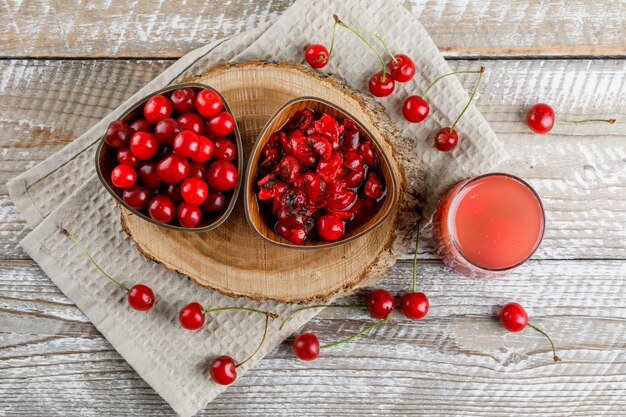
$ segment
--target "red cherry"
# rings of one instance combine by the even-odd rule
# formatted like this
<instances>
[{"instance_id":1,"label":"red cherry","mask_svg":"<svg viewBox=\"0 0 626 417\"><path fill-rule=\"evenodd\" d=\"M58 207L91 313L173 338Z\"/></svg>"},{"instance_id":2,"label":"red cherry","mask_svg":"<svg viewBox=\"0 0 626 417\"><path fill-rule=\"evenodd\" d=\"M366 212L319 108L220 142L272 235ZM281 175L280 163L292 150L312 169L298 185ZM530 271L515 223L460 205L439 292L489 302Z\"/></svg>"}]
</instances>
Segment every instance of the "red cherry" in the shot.
<instances>
[{"instance_id":1,"label":"red cherry","mask_svg":"<svg viewBox=\"0 0 626 417\"><path fill-rule=\"evenodd\" d=\"M192 205L186 202L179 203L177 210L177 218L182 227L189 228L193 228L200 222L202 214L200 208L194 205Z\"/></svg>"},{"instance_id":2,"label":"red cherry","mask_svg":"<svg viewBox=\"0 0 626 417\"><path fill-rule=\"evenodd\" d=\"M189 112L181 115L177 118L177 121L180 125L182 130L187 130L192 131L199 135L203 133L204 127L204 122L202 118L197 113L193 112Z\"/></svg>"},{"instance_id":3,"label":"red cherry","mask_svg":"<svg viewBox=\"0 0 626 417\"><path fill-rule=\"evenodd\" d=\"M368 306L370 310L370 315L375 318L381 319L385 318L388 314L396 308L396 304L395 300L391 294L387 291L383 289L376 289L368 294L366 300Z\"/></svg>"},{"instance_id":4,"label":"red cherry","mask_svg":"<svg viewBox=\"0 0 626 417\"><path fill-rule=\"evenodd\" d=\"M329 58L329 51L324 45L320 44L309 44L305 49L305 58L307 62L311 67L316 68L321 68L327 65Z\"/></svg>"},{"instance_id":5,"label":"red cherry","mask_svg":"<svg viewBox=\"0 0 626 417\"><path fill-rule=\"evenodd\" d=\"M190 330L194 330L198 329L203 326L205 320L205 316L203 311L203 307L197 302L192 302L181 309L179 313L179 321L181 325L185 328Z\"/></svg>"},{"instance_id":6,"label":"red cherry","mask_svg":"<svg viewBox=\"0 0 626 417\"><path fill-rule=\"evenodd\" d=\"M438 150L445 152L449 151L453 149L457 146L458 142L458 135L456 131L451 128L445 127L440 129L435 138L435 145Z\"/></svg>"},{"instance_id":7,"label":"red cherry","mask_svg":"<svg viewBox=\"0 0 626 417\"><path fill-rule=\"evenodd\" d=\"M306 240L306 229L302 228L291 229L285 225L278 223L275 228L276 232L282 237L291 242L295 244L300 244Z\"/></svg>"},{"instance_id":8,"label":"red cherry","mask_svg":"<svg viewBox=\"0 0 626 417\"><path fill-rule=\"evenodd\" d=\"M129 148L118 149L117 155L117 159L119 163L123 165L127 165L135 169L139 166L140 160L134 156Z\"/></svg>"},{"instance_id":9,"label":"red cherry","mask_svg":"<svg viewBox=\"0 0 626 417\"><path fill-rule=\"evenodd\" d=\"M118 149L119 148L128 148L132 134L133 133L130 127L125 123L121 121L117 120L111 122L108 126L105 135L105 141L110 147Z\"/></svg>"},{"instance_id":10,"label":"red cherry","mask_svg":"<svg viewBox=\"0 0 626 417\"><path fill-rule=\"evenodd\" d=\"M375 172L371 172L368 177L363 189L365 196L374 200L380 199L384 194L384 187L382 181L379 176Z\"/></svg>"},{"instance_id":11,"label":"red cherry","mask_svg":"<svg viewBox=\"0 0 626 417\"><path fill-rule=\"evenodd\" d=\"M131 307L139 311L144 311L148 310L153 306L154 302L154 294L150 287L142 284L137 284L130 288L128 295L128 301Z\"/></svg>"},{"instance_id":12,"label":"red cherry","mask_svg":"<svg viewBox=\"0 0 626 417\"><path fill-rule=\"evenodd\" d=\"M277 172L285 181L291 182L295 180L301 173L302 167L300 163L295 157L291 156L284 156L280 161L277 167Z\"/></svg>"},{"instance_id":13,"label":"red cherry","mask_svg":"<svg viewBox=\"0 0 626 417\"><path fill-rule=\"evenodd\" d=\"M231 162L223 160L217 160L209 166L207 174L207 181L210 187L218 191L224 191L232 189L237 185L238 177L238 172L236 167Z\"/></svg>"},{"instance_id":14,"label":"red cherry","mask_svg":"<svg viewBox=\"0 0 626 417\"><path fill-rule=\"evenodd\" d=\"M207 89L200 91L196 97L195 105L198 112L203 116L209 118L214 116L218 114L222 109L223 103L219 95L215 92L211 90Z\"/></svg>"},{"instance_id":15,"label":"red cherry","mask_svg":"<svg viewBox=\"0 0 626 417\"><path fill-rule=\"evenodd\" d=\"M201 206L202 210L208 213L216 213L222 211L226 204L226 198L222 192L216 191L211 190L203 204Z\"/></svg>"},{"instance_id":16,"label":"red cherry","mask_svg":"<svg viewBox=\"0 0 626 417\"><path fill-rule=\"evenodd\" d=\"M363 159L359 152L353 149L345 151L343 155L344 162L343 165L350 170L359 171L363 169Z\"/></svg>"},{"instance_id":17,"label":"red cherry","mask_svg":"<svg viewBox=\"0 0 626 417\"><path fill-rule=\"evenodd\" d=\"M159 149L159 143L154 135L155 134L144 132L136 132L132 137L130 143L130 148L133 155L138 158L144 160L149 159L155 156Z\"/></svg>"},{"instance_id":18,"label":"red cherry","mask_svg":"<svg viewBox=\"0 0 626 417\"><path fill-rule=\"evenodd\" d=\"M173 147L175 154L182 158L190 158L195 155L198 151L200 146L200 142L199 138L197 134L190 130L184 130L177 135L174 140Z\"/></svg>"},{"instance_id":19,"label":"red cherry","mask_svg":"<svg viewBox=\"0 0 626 417\"><path fill-rule=\"evenodd\" d=\"M154 130L154 134L156 138L159 142L163 144L172 145L174 138L180 133L182 129L179 123L175 120L171 118L166 118L159 121L156 125Z\"/></svg>"},{"instance_id":20,"label":"red cherry","mask_svg":"<svg viewBox=\"0 0 626 417\"><path fill-rule=\"evenodd\" d=\"M133 121L130 125L131 130L133 133L140 132L152 133L154 132L154 128L155 126L149 122L144 118L140 118Z\"/></svg>"},{"instance_id":21,"label":"red cherry","mask_svg":"<svg viewBox=\"0 0 626 417\"><path fill-rule=\"evenodd\" d=\"M157 169L157 161L146 161L141 164L138 171L139 181L148 188L152 190L155 190L159 188L163 185L163 182L158 174Z\"/></svg>"},{"instance_id":22,"label":"red cherry","mask_svg":"<svg viewBox=\"0 0 626 417\"><path fill-rule=\"evenodd\" d=\"M365 169L360 169L362 170L356 171L348 170L342 179L345 181L347 187L353 187L353 188L357 187L362 183L365 178Z\"/></svg>"},{"instance_id":23,"label":"red cherry","mask_svg":"<svg viewBox=\"0 0 626 417\"><path fill-rule=\"evenodd\" d=\"M367 141L360 144L360 152L363 160L368 166L373 167L378 165L378 157L376 152L374 148L370 142Z\"/></svg>"},{"instance_id":24,"label":"red cherry","mask_svg":"<svg viewBox=\"0 0 626 417\"><path fill-rule=\"evenodd\" d=\"M295 338L293 342L293 350L296 356L300 359L306 361L310 361L314 360L319 356L320 352L320 348L319 341L316 335L312 333L302 333Z\"/></svg>"},{"instance_id":25,"label":"red cherry","mask_svg":"<svg viewBox=\"0 0 626 417\"><path fill-rule=\"evenodd\" d=\"M235 122L233 116L229 113L225 111L222 111L208 121L207 125L210 131L214 136L218 136L222 137L227 135L233 131L235 126Z\"/></svg>"},{"instance_id":26,"label":"red cherry","mask_svg":"<svg viewBox=\"0 0 626 417\"><path fill-rule=\"evenodd\" d=\"M181 181L187 177L189 173L189 165L186 159L173 154L166 157L159 162L157 166L158 177L168 184L175 184Z\"/></svg>"},{"instance_id":27,"label":"red cherry","mask_svg":"<svg viewBox=\"0 0 626 417\"><path fill-rule=\"evenodd\" d=\"M403 115L406 120L412 123L419 123L426 119L429 113L430 108L428 103L420 96L414 95L410 96L404 101L402 109Z\"/></svg>"},{"instance_id":28,"label":"red cherry","mask_svg":"<svg viewBox=\"0 0 626 417\"><path fill-rule=\"evenodd\" d=\"M541 134L548 133L553 127L555 123L555 114L553 108L547 104L543 103L539 103L531 107L526 116L526 121L529 128L536 133Z\"/></svg>"},{"instance_id":29,"label":"red cherry","mask_svg":"<svg viewBox=\"0 0 626 417\"><path fill-rule=\"evenodd\" d=\"M203 180L207 177L206 176L208 170L208 166L204 163L198 162L193 161L189 166L189 170L188 177L191 178L198 178Z\"/></svg>"},{"instance_id":30,"label":"red cherry","mask_svg":"<svg viewBox=\"0 0 626 417\"><path fill-rule=\"evenodd\" d=\"M395 87L395 80L387 72L383 81L383 72L381 71L373 75L369 80L368 84L369 90L371 94L377 97L384 97L390 95L393 91Z\"/></svg>"},{"instance_id":31,"label":"red cherry","mask_svg":"<svg viewBox=\"0 0 626 417\"><path fill-rule=\"evenodd\" d=\"M332 215L328 214L320 217L316 222L318 235L319 235L321 239L331 242L336 241L342 238L344 233L344 225L342 221L336 215Z\"/></svg>"},{"instance_id":32,"label":"red cherry","mask_svg":"<svg viewBox=\"0 0 626 417\"><path fill-rule=\"evenodd\" d=\"M214 358L210 364L210 374L213 381L221 385L230 385L235 381L237 377L236 366L234 360L229 356L224 355Z\"/></svg>"},{"instance_id":33,"label":"red cherry","mask_svg":"<svg viewBox=\"0 0 626 417\"><path fill-rule=\"evenodd\" d=\"M140 210L146 207L150 197L150 193L148 189L141 185L135 184L130 187L126 188L123 192L122 197L124 202L130 207L136 210Z\"/></svg>"},{"instance_id":34,"label":"red cherry","mask_svg":"<svg viewBox=\"0 0 626 417\"><path fill-rule=\"evenodd\" d=\"M150 98L146 103L144 107L144 115L147 120L151 123L156 124L161 120L167 118L171 115L172 111L172 104L170 100L166 97L162 95L157 95Z\"/></svg>"},{"instance_id":35,"label":"red cherry","mask_svg":"<svg viewBox=\"0 0 626 417\"><path fill-rule=\"evenodd\" d=\"M195 93L192 88L184 87L176 90L172 93L170 98L173 106L174 110L179 113L184 113L192 111L195 109Z\"/></svg>"},{"instance_id":36,"label":"red cherry","mask_svg":"<svg viewBox=\"0 0 626 417\"><path fill-rule=\"evenodd\" d=\"M404 315L408 318L413 320L417 320L423 318L428 313L429 305L429 301L427 296L422 292L410 292L402 295L401 300L401 310Z\"/></svg>"},{"instance_id":37,"label":"red cherry","mask_svg":"<svg viewBox=\"0 0 626 417\"><path fill-rule=\"evenodd\" d=\"M201 179L195 178L188 178L183 181L181 187L181 195L184 201L192 205L197 206L204 202L208 194L208 187L206 183Z\"/></svg>"},{"instance_id":38,"label":"red cherry","mask_svg":"<svg viewBox=\"0 0 626 417\"><path fill-rule=\"evenodd\" d=\"M174 204L170 198L165 195L155 195L150 201L148 207L148 212L151 218L161 223L168 223L174 218L175 212L175 208Z\"/></svg>"},{"instance_id":39,"label":"red cherry","mask_svg":"<svg viewBox=\"0 0 626 417\"><path fill-rule=\"evenodd\" d=\"M231 161L235 158L236 154L236 148L234 144L231 140L224 138L215 138L214 141L214 146L213 157L216 159L222 159L226 160Z\"/></svg>"},{"instance_id":40,"label":"red cherry","mask_svg":"<svg viewBox=\"0 0 626 417\"><path fill-rule=\"evenodd\" d=\"M181 194L180 188L180 184L176 183L178 184L168 184L163 188L162 193L170 198L174 204L178 204L182 202L183 200Z\"/></svg>"},{"instance_id":41,"label":"red cherry","mask_svg":"<svg viewBox=\"0 0 626 417\"><path fill-rule=\"evenodd\" d=\"M213 154L215 146L213 142L209 139L204 136L198 136L199 143L197 152L191 157L194 161L203 163L209 160Z\"/></svg>"},{"instance_id":42,"label":"red cherry","mask_svg":"<svg viewBox=\"0 0 626 417\"><path fill-rule=\"evenodd\" d=\"M131 167L127 165L118 165L112 170L111 177L111 181L114 186L121 188L126 188L132 186L136 182L137 178L137 174L135 170Z\"/></svg>"},{"instance_id":43,"label":"red cherry","mask_svg":"<svg viewBox=\"0 0 626 417\"><path fill-rule=\"evenodd\" d=\"M499 315L502 326L509 331L514 332L518 332L524 329L528 323L528 317L526 312L524 308L519 303L511 302L504 305L500 311Z\"/></svg>"},{"instance_id":44,"label":"red cherry","mask_svg":"<svg viewBox=\"0 0 626 417\"><path fill-rule=\"evenodd\" d=\"M415 67L414 63L411 58L404 54L397 54L394 59L390 60L388 65L391 75L395 81L402 82L406 82L412 79L415 73Z\"/></svg>"}]
</instances>

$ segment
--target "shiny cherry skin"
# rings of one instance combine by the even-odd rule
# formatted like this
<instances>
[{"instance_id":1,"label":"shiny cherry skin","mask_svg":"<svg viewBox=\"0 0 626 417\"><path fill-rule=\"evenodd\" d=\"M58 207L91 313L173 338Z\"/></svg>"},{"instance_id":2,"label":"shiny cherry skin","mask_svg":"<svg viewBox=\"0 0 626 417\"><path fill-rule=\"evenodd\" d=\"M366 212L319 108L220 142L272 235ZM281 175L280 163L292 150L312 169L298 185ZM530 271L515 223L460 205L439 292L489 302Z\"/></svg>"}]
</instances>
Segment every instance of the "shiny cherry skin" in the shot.
<instances>
[{"instance_id":1,"label":"shiny cherry skin","mask_svg":"<svg viewBox=\"0 0 626 417\"><path fill-rule=\"evenodd\" d=\"M499 316L502 326L506 329L511 332L518 332L524 329L528 323L528 316L524 308L519 303L511 302L504 305L500 311Z\"/></svg>"},{"instance_id":2,"label":"shiny cherry skin","mask_svg":"<svg viewBox=\"0 0 626 417\"><path fill-rule=\"evenodd\" d=\"M319 356L320 352L320 348L319 341L316 335L312 333L301 333L294 339L293 344L293 350L295 355L300 359L304 361L310 361L314 360Z\"/></svg>"},{"instance_id":3,"label":"shiny cherry skin","mask_svg":"<svg viewBox=\"0 0 626 417\"><path fill-rule=\"evenodd\" d=\"M133 133L140 132L152 133L154 132L154 128L155 126L149 122L144 118L139 118L130 123L130 127Z\"/></svg>"},{"instance_id":4,"label":"shiny cherry skin","mask_svg":"<svg viewBox=\"0 0 626 417\"><path fill-rule=\"evenodd\" d=\"M426 119L429 113L430 108L428 103L420 96L413 95L408 97L403 104L402 111L404 118L408 121L412 123L419 123Z\"/></svg>"},{"instance_id":5,"label":"shiny cherry skin","mask_svg":"<svg viewBox=\"0 0 626 417\"><path fill-rule=\"evenodd\" d=\"M133 155L138 158L144 160L150 159L156 155L159 149L159 143L154 134L145 132L136 132L132 137L130 143L130 148Z\"/></svg>"},{"instance_id":6,"label":"shiny cherry skin","mask_svg":"<svg viewBox=\"0 0 626 417\"><path fill-rule=\"evenodd\" d=\"M127 165L133 168L133 169L137 169L140 163L140 160L134 156L129 148L123 148L118 150L117 155L117 159L119 163L123 165Z\"/></svg>"},{"instance_id":7,"label":"shiny cherry skin","mask_svg":"<svg viewBox=\"0 0 626 417\"><path fill-rule=\"evenodd\" d=\"M361 143L359 150L361 154L363 160L368 166L373 167L378 166L378 157L376 152L372 144L368 141L364 141L366 142Z\"/></svg>"},{"instance_id":8,"label":"shiny cherry skin","mask_svg":"<svg viewBox=\"0 0 626 417\"><path fill-rule=\"evenodd\" d=\"M194 132L190 130L184 130L177 135L174 140L173 145L174 153L178 156L182 158L190 158L194 156L198 151L200 145L200 141L198 135Z\"/></svg>"},{"instance_id":9,"label":"shiny cherry skin","mask_svg":"<svg viewBox=\"0 0 626 417\"><path fill-rule=\"evenodd\" d=\"M370 198L374 200L379 200L384 194L384 186L381 179L375 172L371 172L368 177L364 186L363 191L366 197Z\"/></svg>"},{"instance_id":10,"label":"shiny cherry skin","mask_svg":"<svg viewBox=\"0 0 626 417\"><path fill-rule=\"evenodd\" d=\"M158 163L157 168L157 172L160 179L169 184L175 184L180 182L188 176L189 172L189 164L185 158L173 154L167 156Z\"/></svg>"},{"instance_id":11,"label":"shiny cherry skin","mask_svg":"<svg viewBox=\"0 0 626 417\"><path fill-rule=\"evenodd\" d=\"M150 201L148 207L148 212L151 218L158 222L163 223L167 223L171 222L175 215L175 208L174 204L170 198L166 195L158 194L153 197Z\"/></svg>"},{"instance_id":12,"label":"shiny cherry skin","mask_svg":"<svg viewBox=\"0 0 626 417\"><path fill-rule=\"evenodd\" d=\"M203 307L197 302L192 302L181 309L179 313L179 321L182 326L186 329L190 330L194 330L198 329L203 326L205 320L205 316L203 311Z\"/></svg>"},{"instance_id":13,"label":"shiny cherry skin","mask_svg":"<svg viewBox=\"0 0 626 417\"><path fill-rule=\"evenodd\" d=\"M353 149L349 149L344 152L343 158L344 166L350 170L359 171L363 169L363 159L359 152Z\"/></svg>"},{"instance_id":14,"label":"shiny cherry skin","mask_svg":"<svg viewBox=\"0 0 626 417\"><path fill-rule=\"evenodd\" d=\"M217 213L223 210L226 204L226 198L224 194L218 191L211 190L203 204L201 206L202 210L208 213Z\"/></svg>"},{"instance_id":15,"label":"shiny cherry skin","mask_svg":"<svg viewBox=\"0 0 626 417\"><path fill-rule=\"evenodd\" d=\"M189 165L189 170L188 177L191 178L198 178L203 180L207 177L206 176L208 170L208 166L204 163L192 161Z\"/></svg>"},{"instance_id":16,"label":"shiny cherry skin","mask_svg":"<svg viewBox=\"0 0 626 417\"><path fill-rule=\"evenodd\" d=\"M154 294L150 287L142 284L136 284L129 289L128 296L128 301L130 306L136 310L141 311L145 311L150 309L154 304Z\"/></svg>"},{"instance_id":17,"label":"shiny cherry skin","mask_svg":"<svg viewBox=\"0 0 626 417\"><path fill-rule=\"evenodd\" d=\"M131 137L133 133L131 129L127 124L121 121L117 120L111 122L108 126L105 135L105 141L110 147L118 149L121 148L126 148L129 146Z\"/></svg>"},{"instance_id":18,"label":"shiny cherry skin","mask_svg":"<svg viewBox=\"0 0 626 417\"><path fill-rule=\"evenodd\" d=\"M150 198L150 191L144 186L136 184L124 189L122 195L123 201L130 207L136 210L140 210L144 209L147 205Z\"/></svg>"},{"instance_id":19,"label":"shiny cherry skin","mask_svg":"<svg viewBox=\"0 0 626 417\"><path fill-rule=\"evenodd\" d=\"M177 118L177 121L180 125L182 130L189 130L194 132L199 135L203 133L204 127L204 121L201 116L194 112L189 112L181 115Z\"/></svg>"},{"instance_id":20,"label":"shiny cherry skin","mask_svg":"<svg viewBox=\"0 0 626 417\"><path fill-rule=\"evenodd\" d=\"M207 182L212 189L219 191L225 191L233 188L237 185L238 177L238 172L236 167L231 162L224 160L215 160L209 167L207 173Z\"/></svg>"},{"instance_id":21,"label":"shiny cherry skin","mask_svg":"<svg viewBox=\"0 0 626 417\"><path fill-rule=\"evenodd\" d=\"M426 316L428 312L429 306L429 301L427 296L422 292L410 292L402 295L400 304L400 308L405 317L413 320L417 320L422 318Z\"/></svg>"},{"instance_id":22,"label":"shiny cherry skin","mask_svg":"<svg viewBox=\"0 0 626 417\"><path fill-rule=\"evenodd\" d=\"M553 108L547 104L543 103L539 103L531 107L526 116L526 122L529 128L536 133L541 134L545 134L552 130L555 123L555 114Z\"/></svg>"},{"instance_id":23,"label":"shiny cherry skin","mask_svg":"<svg viewBox=\"0 0 626 417\"><path fill-rule=\"evenodd\" d=\"M337 241L343 237L345 231L343 222L335 215L329 214L320 217L316 223L317 231L320 238L326 241L332 242Z\"/></svg>"},{"instance_id":24,"label":"shiny cherry skin","mask_svg":"<svg viewBox=\"0 0 626 417\"><path fill-rule=\"evenodd\" d=\"M144 107L144 116L148 122L155 124L161 120L170 117L172 110L172 104L169 98L162 95L156 95L148 99Z\"/></svg>"},{"instance_id":25,"label":"shiny cherry skin","mask_svg":"<svg viewBox=\"0 0 626 417\"><path fill-rule=\"evenodd\" d=\"M203 116L208 118L212 117L216 115L222 110L223 104L222 100L216 92L211 90L206 89L199 92L196 97L195 104L197 111Z\"/></svg>"},{"instance_id":26,"label":"shiny cherry skin","mask_svg":"<svg viewBox=\"0 0 626 417\"><path fill-rule=\"evenodd\" d=\"M213 381L221 385L230 385L235 381L237 377L236 366L234 360L230 356L224 355L215 358L212 360L209 367L210 375Z\"/></svg>"},{"instance_id":27,"label":"shiny cherry skin","mask_svg":"<svg viewBox=\"0 0 626 417\"><path fill-rule=\"evenodd\" d=\"M458 142L458 135L456 130L447 127L443 127L445 128L440 129L435 138L435 146L438 150L443 152L447 152L453 149L457 146Z\"/></svg>"},{"instance_id":28,"label":"shiny cherry skin","mask_svg":"<svg viewBox=\"0 0 626 417\"><path fill-rule=\"evenodd\" d=\"M400 82L406 82L411 80L415 74L416 69L413 60L405 54L395 54L395 60L391 59L388 64L389 69L392 77L395 81Z\"/></svg>"},{"instance_id":29,"label":"shiny cherry skin","mask_svg":"<svg viewBox=\"0 0 626 417\"><path fill-rule=\"evenodd\" d=\"M164 184L160 176L158 175L157 162L152 160L141 163L138 171L139 181L144 185L151 190L155 190L159 188Z\"/></svg>"},{"instance_id":30,"label":"shiny cherry skin","mask_svg":"<svg viewBox=\"0 0 626 417\"><path fill-rule=\"evenodd\" d=\"M235 158L236 154L236 148L233 142L226 138L214 138L214 146L213 157L216 159L222 159L226 160L231 161Z\"/></svg>"},{"instance_id":31,"label":"shiny cherry skin","mask_svg":"<svg viewBox=\"0 0 626 417\"><path fill-rule=\"evenodd\" d=\"M383 289L376 289L368 294L366 298L366 302L368 306L370 311L370 315L375 318L381 319L385 318L388 314L396 308L396 303L394 297L387 291Z\"/></svg>"},{"instance_id":32,"label":"shiny cherry skin","mask_svg":"<svg viewBox=\"0 0 626 417\"><path fill-rule=\"evenodd\" d=\"M203 163L209 160L213 154L215 146L211 140L204 136L198 136L199 143L198 145L198 149L195 154L191 157L194 161Z\"/></svg>"},{"instance_id":33,"label":"shiny cherry skin","mask_svg":"<svg viewBox=\"0 0 626 417\"><path fill-rule=\"evenodd\" d=\"M393 91L395 87L395 80L387 72L383 81L383 72L381 71L373 75L369 80L368 84L369 90L371 94L377 97L384 97L390 95Z\"/></svg>"},{"instance_id":34,"label":"shiny cherry skin","mask_svg":"<svg viewBox=\"0 0 626 417\"><path fill-rule=\"evenodd\" d=\"M329 60L329 51L324 45L320 44L309 44L305 49L305 59L310 66L317 69L326 66Z\"/></svg>"},{"instance_id":35,"label":"shiny cherry skin","mask_svg":"<svg viewBox=\"0 0 626 417\"><path fill-rule=\"evenodd\" d=\"M181 195L184 201L191 205L197 206L201 204L205 201L208 194L208 187L204 180L196 178L187 178L182 182L181 187Z\"/></svg>"},{"instance_id":36,"label":"shiny cherry skin","mask_svg":"<svg viewBox=\"0 0 626 417\"><path fill-rule=\"evenodd\" d=\"M200 208L198 206L192 205L186 202L183 202L178 205L177 210L177 218L182 227L189 228L193 228L200 222L202 215Z\"/></svg>"},{"instance_id":37,"label":"shiny cherry skin","mask_svg":"<svg viewBox=\"0 0 626 417\"><path fill-rule=\"evenodd\" d=\"M131 167L127 165L118 165L112 170L111 177L111 181L113 185L119 188L127 188L133 185L137 180L137 174L135 170Z\"/></svg>"},{"instance_id":38,"label":"shiny cherry skin","mask_svg":"<svg viewBox=\"0 0 626 417\"><path fill-rule=\"evenodd\" d=\"M167 145L172 145L174 139L182 130L180 124L175 120L171 118L166 118L159 121L156 125L154 130L154 134L157 140L161 143Z\"/></svg>"},{"instance_id":39,"label":"shiny cherry skin","mask_svg":"<svg viewBox=\"0 0 626 417\"><path fill-rule=\"evenodd\" d=\"M181 194L180 188L180 184L178 183L176 184L168 184L163 187L161 191L162 193L170 198L174 204L178 204L182 202L183 200Z\"/></svg>"},{"instance_id":40,"label":"shiny cherry skin","mask_svg":"<svg viewBox=\"0 0 626 417\"><path fill-rule=\"evenodd\" d=\"M235 122L233 116L229 113L225 111L222 111L210 119L207 124L208 128L213 135L222 137L228 135L233 131L235 126Z\"/></svg>"},{"instance_id":41,"label":"shiny cherry skin","mask_svg":"<svg viewBox=\"0 0 626 417\"><path fill-rule=\"evenodd\" d=\"M195 107L195 93L193 89L188 87L184 87L176 90L172 93L170 97L174 110L180 114L189 112L194 111Z\"/></svg>"}]
</instances>

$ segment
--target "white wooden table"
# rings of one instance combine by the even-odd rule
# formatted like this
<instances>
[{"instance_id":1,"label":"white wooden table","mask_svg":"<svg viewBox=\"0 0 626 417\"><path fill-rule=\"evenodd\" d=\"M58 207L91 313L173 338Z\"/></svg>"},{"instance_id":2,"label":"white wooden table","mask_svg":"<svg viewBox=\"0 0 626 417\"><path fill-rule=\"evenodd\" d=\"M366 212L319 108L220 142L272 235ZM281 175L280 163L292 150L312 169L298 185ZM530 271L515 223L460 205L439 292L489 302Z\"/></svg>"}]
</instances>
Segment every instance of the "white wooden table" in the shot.
<instances>
[{"instance_id":1,"label":"white wooden table","mask_svg":"<svg viewBox=\"0 0 626 417\"><path fill-rule=\"evenodd\" d=\"M548 231L537 255L508 278L491 281L469 281L450 272L433 256L429 241L420 242L420 281L432 301L428 318L414 323L403 321L384 326L358 341L331 349L313 364L295 360L286 342L210 405L201 415L224 416L330 415L519 416L626 416L626 77L626 2L617 0L595 4L585 0L547 2L410 0L402 3L416 14L455 69L484 65L488 68L477 105L513 155L500 169L527 179L544 199ZM248 30L281 14L292 0L188 1L183 7L173 2L130 4L122 1L0 1L0 8L0 415L172 415L166 403L139 377L78 310L17 245L29 230L7 195L6 181L60 150L184 53L217 38ZM562 117L615 116L619 123L605 128L561 126L545 137L531 134L522 121L524 106L540 101L551 103ZM533 322L549 331L558 345L563 362L554 365L546 340L529 329L519 334L506 333L495 320L496 306L514 298L528 307ZM356 312L327 310L306 326L328 340L347 336L363 325ZM406 259L393 268L382 285L397 293L410 286L410 264Z\"/></svg>"}]
</instances>

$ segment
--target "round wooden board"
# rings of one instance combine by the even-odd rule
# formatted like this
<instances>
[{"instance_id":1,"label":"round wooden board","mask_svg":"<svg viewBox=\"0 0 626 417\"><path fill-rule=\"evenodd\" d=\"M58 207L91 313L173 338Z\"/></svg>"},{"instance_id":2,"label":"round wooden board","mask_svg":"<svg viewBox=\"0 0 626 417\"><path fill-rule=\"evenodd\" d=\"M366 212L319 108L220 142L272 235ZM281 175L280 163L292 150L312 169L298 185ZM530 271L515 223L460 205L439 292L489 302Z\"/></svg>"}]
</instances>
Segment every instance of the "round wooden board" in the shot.
<instances>
[{"instance_id":1,"label":"round wooden board","mask_svg":"<svg viewBox=\"0 0 626 417\"><path fill-rule=\"evenodd\" d=\"M231 295L239 295L257 299L271 299L287 302L306 302L318 299L326 299L356 286L368 276L379 279L396 260L390 249L397 235L398 212L405 204L401 201L386 222L369 234L342 246L325 249L304 251L279 247L266 242L254 234L245 219L241 194L234 211L223 225L214 230L201 233L178 232L151 224L122 209L122 224L143 254L168 268L182 273L198 284ZM376 138L389 156L392 168L397 174L399 191L403 189L404 177L395 159L390 135L397 133L379 107L366 98L349 89L341 82L331 77L323 77L299 65L290 63L272 64L254 61L241 64L220 64L207 70L203 75L183 80L200 82L214 87L224 96L236 119L241 133L246 163L251 148L265 124L278 108L288 100L305 95L320 97L332 102L346 110L362 122ZM405 193L400 192L397 197L402 200Z\"/></svg>"}]
</instances>

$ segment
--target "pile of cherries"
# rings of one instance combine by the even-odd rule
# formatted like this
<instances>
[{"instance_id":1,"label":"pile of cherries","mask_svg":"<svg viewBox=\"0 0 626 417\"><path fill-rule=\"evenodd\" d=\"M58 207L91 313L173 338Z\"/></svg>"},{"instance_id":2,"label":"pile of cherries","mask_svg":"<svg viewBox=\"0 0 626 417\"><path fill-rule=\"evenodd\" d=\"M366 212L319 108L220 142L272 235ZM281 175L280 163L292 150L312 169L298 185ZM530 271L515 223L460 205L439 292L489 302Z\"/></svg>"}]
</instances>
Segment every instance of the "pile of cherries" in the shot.
<instances>
[{"instance_id":1,"label":"pile of cherries","mask_svg":"<svg viewBox=\"0 0 626 417\"><path fill-rule=\"evenodd\" d=\"M305 109L294 114L280 130L273 133L262 149L257 176L257 187L256 194L264 221L285 239L295 244L301 244L308 239L332 242L340 240L351 230L368 221L379 209L386 195L386 185L379 166L379 156L369 139L363 136L356 123L348 117L341 121L326 113L317 114L311 109Z\"/></svg>"},{"instance_id":2,"label":"pile of cherries","mask_svg":"<svg viewBox=\"0 0 626 417\"><path fill-rule=\"evenodd\" d=\"M143 106L142 113L144 117L135 119L128 124L119 120L111 122L105 134L105 141L108 146L117 150L117 165L113 168L110 178L118 193L127 205L161 223L177 224L185 228L195 228L205 218L208 224L224 210L238 181L238 167L233 163L238 151L234 134L235 122L233 116L225 110L220 96L214 90L182 87L168 95L160 94L150 97Z\"/></svg>"}]
</instances>

